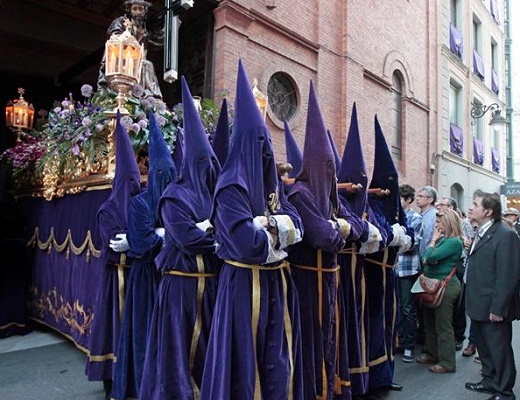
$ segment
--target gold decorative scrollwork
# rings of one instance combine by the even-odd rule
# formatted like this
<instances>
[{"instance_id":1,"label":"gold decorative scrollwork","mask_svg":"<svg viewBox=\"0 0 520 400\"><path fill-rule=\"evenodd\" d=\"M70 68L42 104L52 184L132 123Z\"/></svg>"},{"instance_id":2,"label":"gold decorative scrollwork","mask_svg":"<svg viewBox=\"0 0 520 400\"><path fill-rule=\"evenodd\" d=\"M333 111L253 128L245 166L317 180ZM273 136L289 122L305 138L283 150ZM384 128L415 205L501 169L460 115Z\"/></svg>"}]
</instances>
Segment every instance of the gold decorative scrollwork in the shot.
<instances>
[{"instance_id":1,"label":"gold decorative scrollwork","mask_svg":"<svg viewBox=\"0 0 520 400\"><path fill-rule=\"evenodd\" d=\"M86 261L89 262L91 253L94 257L99 258L100 254L100 250L96 249L92 240L91 230L87 230L86 236L83 242L80 246L75 245L72 238L72 234L69 228L65 239L61 244L57 242L54 231L54 227L51 228L50 234L48 239L44 241L41 240L39 234L39 228L36 227L32 236L27 245L33 247L37 247L41 250L47 250L49 254L53 248L60 253L66 250L68 259L71 251L78 256L86 250Z\"/></svg>"},{"instance_id":2,"label":"gold decorative scrollwork","mask_svg":"<svg viewBox=\"0 0 520 400\"><path fill-rule=\"evenodd\" d=\"M87 334L92 324L94 318L94 314L91 310L85 309L84 305L77 299L73 302L65 300L62 294L58 294L57 288L55 287L40 295L37 288L34 286L29 289L31 295L31 299L28 306L35 311L42 320L46 315L50 314L56 322L65 322L71 329L71 331L75 331L82 335Z\"/></svg>"}]
</instances>

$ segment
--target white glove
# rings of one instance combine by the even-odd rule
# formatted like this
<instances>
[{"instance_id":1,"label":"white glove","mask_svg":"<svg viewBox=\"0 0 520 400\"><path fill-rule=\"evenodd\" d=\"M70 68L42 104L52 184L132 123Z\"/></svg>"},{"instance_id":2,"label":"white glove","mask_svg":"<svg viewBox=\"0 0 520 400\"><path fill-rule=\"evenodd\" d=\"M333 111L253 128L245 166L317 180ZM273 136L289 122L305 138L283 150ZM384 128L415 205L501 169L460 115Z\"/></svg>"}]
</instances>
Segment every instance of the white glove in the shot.
<instances>
[{"instance_id":1,"label":"white glove","mask_svg":"<svg viewBox=\"0 0 520 400\"><path fill-rule=\"evenodd\" d=\"M408 235L404 235L404 237L400 246L399 247L398 254L401 254L406 252L411 249L412 245L412 238Z\"/></svg>"},{"instance_id":2,"label":"white glove","mask_svg":"<svg viewBox=\"0 0 520 400\"><path fill-rule=\"evenodd\" d=\"M369 227L369 231L368 238L366 242L370 243L375 242L381 242L382 240L382 236L378 228L374 225L367 221Z\"/></svg>"},{"instance_id":3,"label":"white glove","mask_svg":"<svg viewBox=\"0 0 520 400\"><path fill-rule=\"evenodd\" d=\"M328 220L328 221L331 225L333 229L337 230L338 228L337 224L336 222L332 220Z\"/></svg>"},{"instance_id":4,"label":"white glove","mask_svg":"<svg viewBox=\"0 0 520 400\"><path fill-rule=\"evenodd\" d=\"M157 227L156 229L155 227L155 234L160 237L164 239L165 235L165 228L161 227Z\"/></svg>"},{"instance_id":5,"label":"white glove","mask_svg":"<svg viewBox=\"0 0 520 400\"><path fill-rule=\"evenodd\" d=\"M123 233L119 233L121 234L116 234L117 241L116 239L112 239L111 238L109 247L114 251L120 253L129 250L129 245L126 237L127 235Z\"/></svg>"},{"instance_id":6,"label":"white glove","mask_svg":"<svg viewBox=\"0 0 520 400\"><path fill-rule=\"evenodd\" d=\"M201 222L196 223L196 226L201 230L205 232L208 230L213 228L213 227L210 222L209 219L207 219Z\"/></svg>"},{"instance_id":7,"label":"white glove","mask_svg":"<svg viewBox=\"0 0 520 400\"><path fill-rule=\"evenodd\" d=\"M361 244L359 251L360 254L371 254L379 251L380 246L380 242L378 241L374 241L372 242L368 241Z\"/></svg>"},{"instance_id":8,"label":"white glove","mask_svg":"<svg viewBox=\"0 0 520 400\"><path fill-rule=\"evenodd\" d=\"M257 216L253 218L254 229L259 230L266 229L268 225L268 221L267 217L263 216Z\"/></svg>"},{"instance_id":9,"label":"white glove","mask_svg":"<svg viewBox=\"0 0 520 400\"><path fill-rule=\"evenodd\" d=\"M396 223L392 225L393 237L392 242L388 245L391 246L401 246L403 243L404 238L406 235L406 231L404 227L397 223Z\"/></svg>"}]
</instances>

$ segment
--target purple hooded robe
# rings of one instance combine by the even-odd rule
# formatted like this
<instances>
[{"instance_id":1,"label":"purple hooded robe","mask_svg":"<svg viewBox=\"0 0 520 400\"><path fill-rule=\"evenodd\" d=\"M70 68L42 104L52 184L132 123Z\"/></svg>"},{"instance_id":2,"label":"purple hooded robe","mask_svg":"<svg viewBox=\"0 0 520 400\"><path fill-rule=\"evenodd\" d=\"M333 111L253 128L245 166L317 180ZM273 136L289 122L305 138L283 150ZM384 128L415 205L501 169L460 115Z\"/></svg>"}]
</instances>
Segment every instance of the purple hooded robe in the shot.
<instances>
[{"instance_id":1,"label":"purple hooded robe","mask_svg":"<svg viewBox=\"0 0 520 400\"><path fill-rule=\"evenodd\" d=\"M126 284L125 305L120 338L118 349L116 354L117 360L115 364L112 394L112 398L116 400L123 400L129 398L138 398L140 388L150 323L160 275L156 268L154 260L162 245L164 239L156 234L155 228L160 227L157 209L160 197L168 184L176 179L177 173L170 149L163 136L159 126L152 111L149 111L149 166L146 190L131 199L128 217L128 232L127 237L130 248L128 254L134 259Z\"/></svg>"},{"instance_id":2,"label":"purple hooded robe","mask_svg":"<svg viewBox=\"0 0 520 400\"><path fill-rule=\"evenodd\" d=\"M288 194L289 201L294 205L302 220L305 231L303 241L293 246L290 252L290 259L293 276L299 295L301 315L304 377L304 399L331 399L334 391L337 334L337 288L338 282L337 253L343 246L346 238L350 233L350 225L343 219L345 210L340 205L337 197L335 164L333 152L317 100L313 83L311 82L304 149L302 165L295 182Z\"/></svg>"},{"instance_id":3,"label":"purple hooded robe","mask_svg":"<svg viewBox=\"0 0 520 400\"><path fill-rule=\"evenodd\" d=\"M256 104L244 69L240 60L239 64L233 128L229 154L217 184L212 217L218 243L217 254L225 261L219 279L219 286L202 385L201 398L207 400L302 399L301 349L298 299L292 279L284 259L287 255L283 249L301 238L301 225L297 212L283 197L279 197L279 185L269 132ZM254 224L263 217L286 221L277 225L278 231L271 223L267 229Z\"/></svg>"},{"instance_id":4,"label":"purple hooded robe","mask_svg":"<svg viewBox=\"0 0 520 400\"><path fill-rule=\"evenodd\" d=\"M147 349L141 389L139 398L149 400L183 399L188 400L199 398L200 387L216 292L218 274L222 263L215 253L215 238L212 231L200 228L196 224L208 219L211 211L213 192L221 168L209 142L184 76L181 79L184 116L184 155L179 179L169 184L161 197L158 208L166 233L164 247L157 256L155 260L158 269L163 273L159 286L150 328L150 335Z\"/></svg>"},{"instance_id":5,"label":"purple hooded robe","mask_svg":"<svg viewBox=\"0 0 520 400\"><path fill-rule=\"evenodd\" d=\"M124 300L124 282L128 269L129 261L125 252L119 253L112 250L109 246L110 240L116 238L116 234L127 233L127 216L131 198L141 192L140 183L140 173L130 139L126 130L120 123L121 116L118 111L117 116L115 134L115 173L112 184L112 191L109 197L100 207L97 214L98 226L103 245L100 257L105 259L106 267L97 293L94 311L94 320L90 336L89 350L85 371L89 381L112 380L112 367L119 340L120 324Z\"/></svg>"}]
</instances>

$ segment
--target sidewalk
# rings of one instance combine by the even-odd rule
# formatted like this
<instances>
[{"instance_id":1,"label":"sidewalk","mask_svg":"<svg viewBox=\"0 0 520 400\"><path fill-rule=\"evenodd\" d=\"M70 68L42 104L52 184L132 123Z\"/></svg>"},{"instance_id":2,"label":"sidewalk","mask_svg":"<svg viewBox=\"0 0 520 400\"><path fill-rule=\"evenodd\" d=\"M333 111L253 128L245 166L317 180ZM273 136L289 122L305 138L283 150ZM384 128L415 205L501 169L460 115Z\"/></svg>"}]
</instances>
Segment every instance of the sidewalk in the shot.
<instances>
[{"instance_id":1,"label":"sidewalk","mask_svg":"<svg viewBox=\"0 0 520 400\"><path fill-rule=\"evenodd\" d=\"M89 382L84 374L85 354L60 335L43 329L36 330L25 336L16 336L0 340L0 400L104 400L104 392L101 382ZM389 391L379 396L387 400L473 400L486 399L490 396L465 390L464 385L467 381L476 382L480 381L480 364L475 362L473 357L463 357L460 350L457 354L457 372L452 374L435 374L428 371L428 366L415 363L406 363L401 360L401 354L395 358L395 382L403 385L403 390L399 392ZM520 373L520 321L513 323L513 347L515 351L517 369ZM515 391L520 394L520 380L517 380Z\"/></svg>"}]
</instances>

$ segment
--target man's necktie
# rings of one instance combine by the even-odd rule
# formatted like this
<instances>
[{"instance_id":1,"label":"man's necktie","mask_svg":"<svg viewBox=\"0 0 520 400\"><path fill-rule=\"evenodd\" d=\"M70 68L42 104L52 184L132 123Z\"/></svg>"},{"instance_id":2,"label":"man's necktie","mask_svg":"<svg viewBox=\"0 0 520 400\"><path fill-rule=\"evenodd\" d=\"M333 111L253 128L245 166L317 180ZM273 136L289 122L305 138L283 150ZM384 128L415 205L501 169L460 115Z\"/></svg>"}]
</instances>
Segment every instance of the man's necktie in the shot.
<instances>
[{"instance_id":1,"label":"man's necktie","mask_svg":"<svg viewBox=\"0 0 520 400\"><path fill-rule=\"evenodd\" d=\"M479 229L479 230L472 244L472 245L471 249L470 254L472 254L477 244L482 237L483 233L481 229Z\"/></svg>"}]
</instances>

